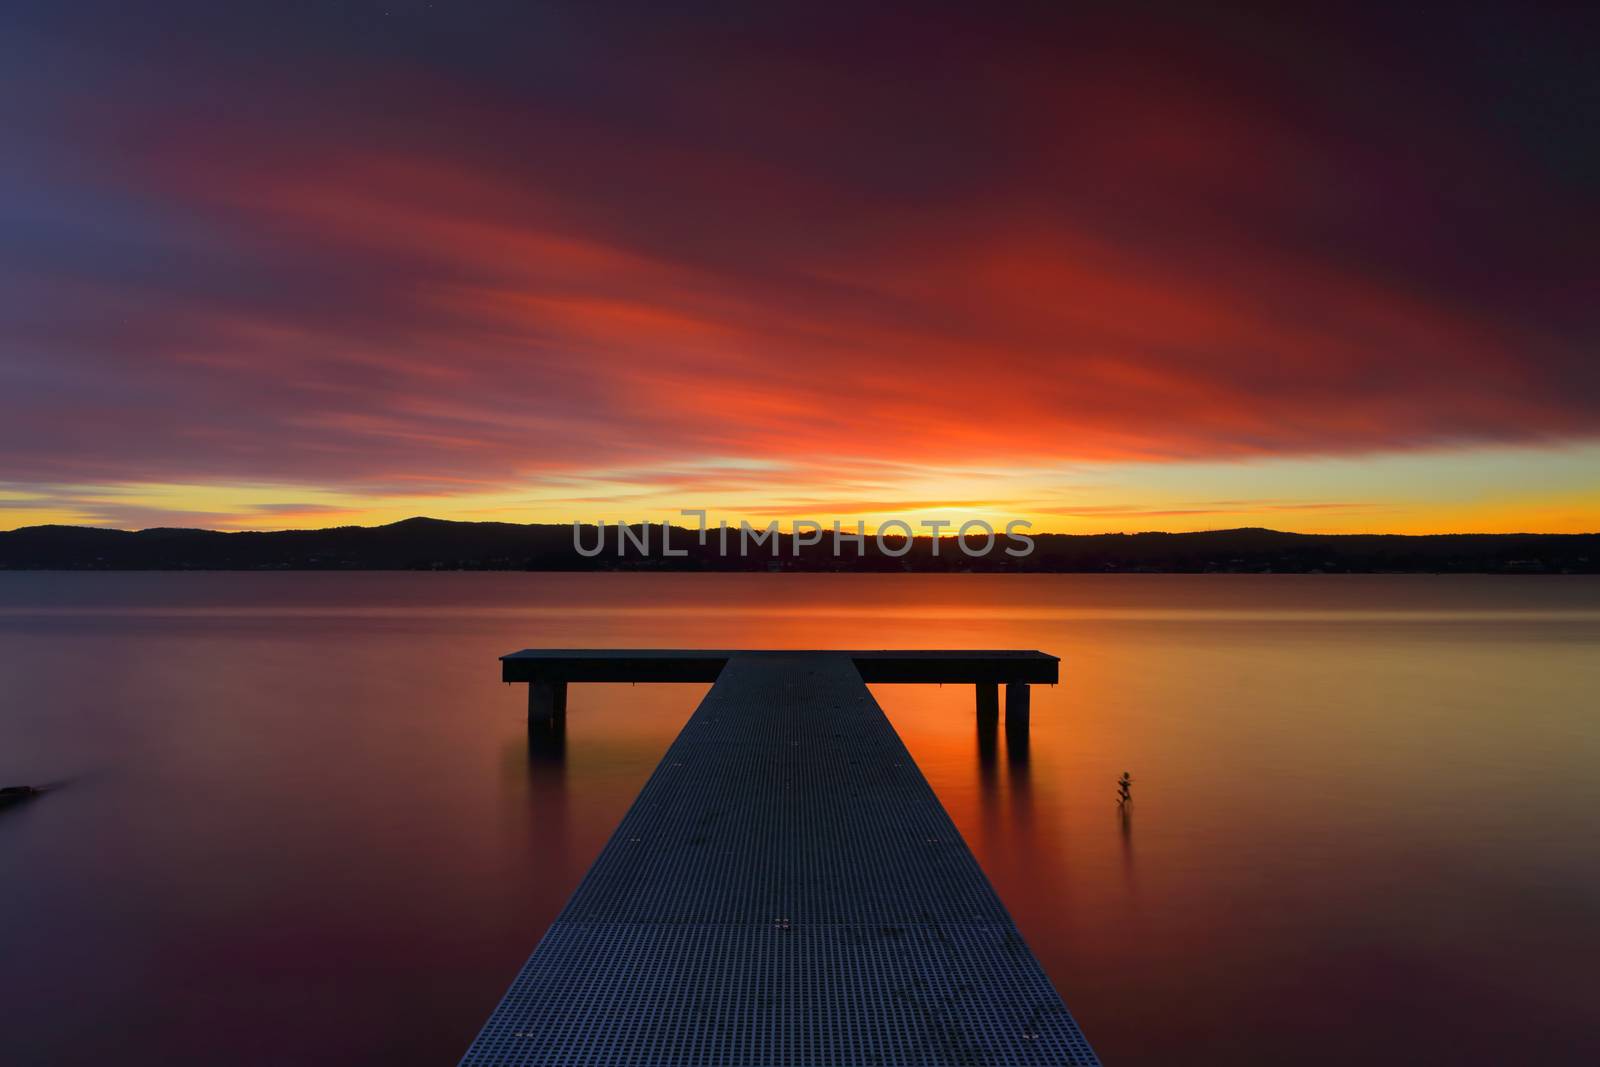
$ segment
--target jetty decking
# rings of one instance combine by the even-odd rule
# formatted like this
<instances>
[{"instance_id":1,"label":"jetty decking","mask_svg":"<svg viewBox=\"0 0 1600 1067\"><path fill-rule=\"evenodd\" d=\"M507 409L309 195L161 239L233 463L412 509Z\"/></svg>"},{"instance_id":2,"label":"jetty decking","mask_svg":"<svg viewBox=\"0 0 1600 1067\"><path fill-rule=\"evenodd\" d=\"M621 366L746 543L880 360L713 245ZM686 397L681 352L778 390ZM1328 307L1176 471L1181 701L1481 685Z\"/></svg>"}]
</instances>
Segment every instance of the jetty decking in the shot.
<instances>
[{"instance_id":1,"label":"jetty decking","mask_svg":"<svg viewBox=\"0 0 1600 1067\"><path fill-rule=\"evenodd\" d=\"M461 1062L466 1065L661 1065L665 1067L922 1067L945 1064L1095 1064L1097 1060L947 814L865 685L864 680L969 682L979 687L978 714L987 714L984 690L1056 681L1057 660L1036 652L723 652L536 650L504 657L506 679L549 689L529 725L565 715L565 683L575 681L715 681Z\"/></svg>"}]
</instances>

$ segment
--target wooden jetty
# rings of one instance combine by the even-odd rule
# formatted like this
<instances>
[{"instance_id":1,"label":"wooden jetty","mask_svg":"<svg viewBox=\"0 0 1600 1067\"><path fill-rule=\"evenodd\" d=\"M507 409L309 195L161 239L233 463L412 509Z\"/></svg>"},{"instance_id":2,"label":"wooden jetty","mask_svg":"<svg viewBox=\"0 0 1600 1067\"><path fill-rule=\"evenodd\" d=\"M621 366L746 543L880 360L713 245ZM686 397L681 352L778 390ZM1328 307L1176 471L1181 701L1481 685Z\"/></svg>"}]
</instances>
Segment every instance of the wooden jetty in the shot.
<instances>
[{"instance_id":1,"label":"wooden jetty","mask_svg":"<svg viewBox=\"0 0 1600 1067\"><path fill-rule=\"evenodd\" d=\"M570 683L604 681L715 682L462 1060L469 1067L640 1065L667 1067L930 1067L934 1065L1088 1065L1098 1061L970 851L864 683L874 681L973 684L979 717L998 716L998 686L1007 686L1007 732L1027 732L1029 685L1057 681L1059 661L1036 651L857 651L529 650L502 657L504 679L530 685L530 729L560 728Z\"/></svg>"}]
</instances>

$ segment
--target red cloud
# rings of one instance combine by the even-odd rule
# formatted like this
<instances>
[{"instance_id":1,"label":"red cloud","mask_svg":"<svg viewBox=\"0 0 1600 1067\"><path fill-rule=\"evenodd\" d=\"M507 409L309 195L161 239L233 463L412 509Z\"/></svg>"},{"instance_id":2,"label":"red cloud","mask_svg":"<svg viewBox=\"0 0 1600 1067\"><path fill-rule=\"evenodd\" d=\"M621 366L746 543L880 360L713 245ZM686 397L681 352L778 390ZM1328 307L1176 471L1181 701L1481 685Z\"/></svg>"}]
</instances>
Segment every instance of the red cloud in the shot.
<instances>
[{"instance_id":1,"label":"red cloud","mask_svg":"<svg viewBox=\"0 0 1600 1067\"><path fill-rule=\"evenodd\" d=\"M146 257L121 268L65 264L18 280L30 309L11 334L29 353L21 390L8 392L0 478L26 482L241 479L454 491L563 472L719 455L808 464L835 458L915 464L1015 464L1324 454L1593 437L1600 428L1600 397L1579 353L1594 336L1561 218L1574 202L1534 164L1509 158L1467 113L1419 94L1375 106L1334 102L1251 57L1156 39L1062 57L1043 43L1006 39L1002 63L968 57L935 27L921 43L969 77L967 97L883 78L870 65L820 65L808 42L734 63L643 62L626 114L552 94L513 98L492 86L374 62L351 77L362 93L319 95L287 83L229 87L240 107L215 118L165 100L93 100L77 129L83 155L119 165L81 189L150 204ZM100 110L139 120L140 140L111 137ZM1548 286L1518 263L1537 254Z\"/></svg>"}]
</instances>

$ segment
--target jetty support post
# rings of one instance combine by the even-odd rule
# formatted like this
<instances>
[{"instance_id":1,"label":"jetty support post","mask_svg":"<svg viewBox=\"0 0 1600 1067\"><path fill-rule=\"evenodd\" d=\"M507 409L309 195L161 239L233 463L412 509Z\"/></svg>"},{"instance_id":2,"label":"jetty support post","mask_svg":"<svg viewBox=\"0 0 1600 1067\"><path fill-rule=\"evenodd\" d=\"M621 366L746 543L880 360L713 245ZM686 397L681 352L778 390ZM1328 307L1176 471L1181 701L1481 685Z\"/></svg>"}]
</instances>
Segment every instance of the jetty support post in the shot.
<instances>
[{"instance_id":1,"label":"jetty support post","mask_svg":"<svg viewBox=\"0 0 1600 1067\"><path fill-rule=\"evenodd\" d=\"M1015 733L1026 734L1029 729L1031 696L1029 683L1024 682L1008 682L1006 686L1006 727L1008 734Z\"/></svg>"},{"instance_id":2,"label":"jetty support post","mask_svg":"<svg viewBox=\"0 0 1600 1067\"><path fill-rule=\"evenodd\" d=\"M976 686L976 712L980 723L992 724L998 722L999 708L998 683L992 682L978 682Z\"/></svg>"},{"instance_id":3,"label":"jetty support post","mask_svg":"<svg viewBox=\"0 0 1600 1067\"><path fill-rule=\"evenodd\" d=\"M537 678L529 682L528 722L530 727L543 726L564 720L567 706L567 681Z\"/></svg>"}]
</instances>

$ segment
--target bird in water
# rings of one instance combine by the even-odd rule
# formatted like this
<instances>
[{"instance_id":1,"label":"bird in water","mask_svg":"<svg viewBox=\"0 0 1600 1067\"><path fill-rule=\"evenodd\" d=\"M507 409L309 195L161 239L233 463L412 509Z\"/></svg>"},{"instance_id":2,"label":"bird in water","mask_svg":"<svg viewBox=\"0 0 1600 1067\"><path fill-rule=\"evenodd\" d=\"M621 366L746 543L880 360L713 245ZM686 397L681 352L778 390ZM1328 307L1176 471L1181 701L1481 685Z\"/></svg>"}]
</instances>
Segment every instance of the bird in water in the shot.
<instances>
[{"instance_id":1,"label":"bird in water","mask_svg":"<svg viewBox=\"0 0 1600 1067\"><path fill-rule=\"evenodd\" d=\"M1131 788L1132 780L1130 774L1124 771L1117 783L1117 802L1120 807L1125 807L1131 804Z\"/></svg>"}]
</instances>

